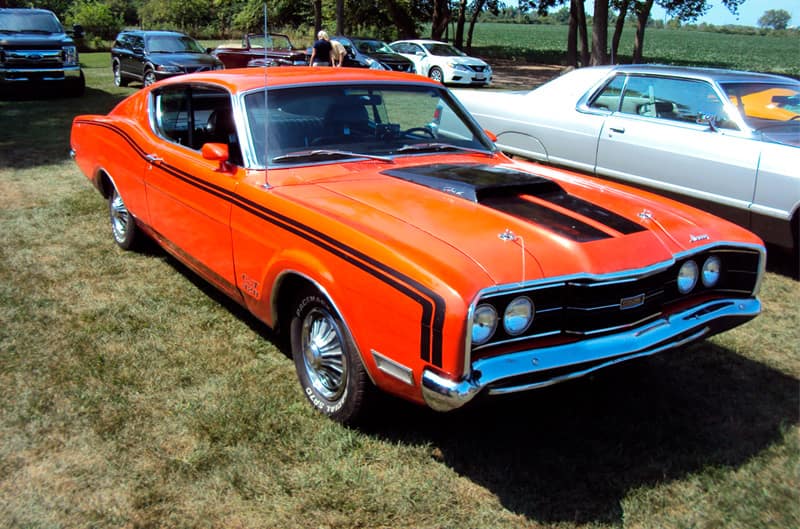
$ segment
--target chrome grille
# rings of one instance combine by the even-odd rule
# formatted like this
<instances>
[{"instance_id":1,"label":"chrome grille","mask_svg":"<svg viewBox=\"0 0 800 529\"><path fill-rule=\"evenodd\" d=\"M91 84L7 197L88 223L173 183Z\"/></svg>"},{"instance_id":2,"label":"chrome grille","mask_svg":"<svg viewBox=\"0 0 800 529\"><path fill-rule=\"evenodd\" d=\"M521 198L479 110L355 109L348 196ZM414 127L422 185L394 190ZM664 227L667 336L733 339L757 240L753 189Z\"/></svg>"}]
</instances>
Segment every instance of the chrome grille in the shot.
<instances>
[{"instance_id":1,"label":"chrome grille","mask_svg":"<svg viewBox=\"0 0 800 529\"><path fill-rule=\"evenodd\" d=\"M501 323L490 341L472 349L477 351L508 343L550 336L580 337L603 334L637 326L659 317L674 305L689 302L700 297L727 296L750 297L756 287L759 275L760 253L754 250L719 247L679 259L661 269L645 274L608 278L580 277L485 294L476 302L476 306L483 303L491 304L501 318L507 305L517 296L526 295L535 302L535 317L533 323L522 336L513 337L506 334ZM712 288L704 287L699 283L691 293L683 295L678 292L676 278L681 265L688 259L694 259L700 267L709 255L718 255L722 262L723 272L718 284Z\"/></svg>"}]
</instances>

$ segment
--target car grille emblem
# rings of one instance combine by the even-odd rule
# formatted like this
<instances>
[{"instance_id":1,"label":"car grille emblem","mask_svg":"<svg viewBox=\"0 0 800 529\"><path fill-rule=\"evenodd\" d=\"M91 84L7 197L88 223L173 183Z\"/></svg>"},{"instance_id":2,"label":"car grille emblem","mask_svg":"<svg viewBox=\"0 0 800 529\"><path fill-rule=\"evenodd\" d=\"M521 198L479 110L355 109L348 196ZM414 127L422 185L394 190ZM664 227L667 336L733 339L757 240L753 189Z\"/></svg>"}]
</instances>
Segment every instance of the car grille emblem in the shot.
<instances>
[{"instance_id":1,"label":"car grille emblem","mask_svg":"<svg viewBox=\"0 0 800 529\"><path fill-rule=\"evenodd\" d=\"M645 294L641 293L634 296L627 297L620 300L620 310L626 310L638 307L644 304L645 298Z\"/></svg>"}]
</instances>

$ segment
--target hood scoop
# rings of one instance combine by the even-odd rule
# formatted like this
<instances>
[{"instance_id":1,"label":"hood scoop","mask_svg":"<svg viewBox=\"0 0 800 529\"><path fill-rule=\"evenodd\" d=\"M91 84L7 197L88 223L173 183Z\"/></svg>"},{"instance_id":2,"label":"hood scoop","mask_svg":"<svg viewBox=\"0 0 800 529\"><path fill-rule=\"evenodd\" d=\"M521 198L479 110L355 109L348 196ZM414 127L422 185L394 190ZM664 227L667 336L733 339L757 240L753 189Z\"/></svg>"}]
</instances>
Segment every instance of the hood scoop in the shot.
<instances>
[{"instance_id":1,"label":"hood scoop","mask_svg":"<svg viewBox=\"0 0 800 529\"><path fill-rule=\"evenodd\" d=\"M406 168L385 170L382 174L398 178L460 197L473 202L482 203L488 199L523 195L544 196L563 192L562 188L551 180L531 174L511 169L489 165L477 164L472 165L435 164Z\"/></svg>"},{"instance_id":2,"label":"hood scoop","mask_svg":"<svg viewBox=\"0 0 800 529\"><path fill-rule=\"evenodd\" d=\"M562 187L552 180L532 174L508 168L479 164L468 165L434 164L425 166L385 170L383 174L408 181L468 200L532 223L566 238L579 242L586 242L645 231L643 226L616 213L566 192Z\"/></svg>"}]
</instances>

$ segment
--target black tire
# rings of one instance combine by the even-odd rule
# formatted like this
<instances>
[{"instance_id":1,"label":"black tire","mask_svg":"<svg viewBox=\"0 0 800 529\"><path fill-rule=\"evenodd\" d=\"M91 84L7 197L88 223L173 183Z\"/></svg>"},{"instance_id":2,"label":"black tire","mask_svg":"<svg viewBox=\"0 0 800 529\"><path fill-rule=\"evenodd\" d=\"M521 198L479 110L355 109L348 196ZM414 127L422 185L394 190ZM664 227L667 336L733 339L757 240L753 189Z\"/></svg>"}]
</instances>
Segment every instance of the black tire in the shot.
<instances>
[{"instance_id":1,"label":"black tire","mask_svg":"<svg viewBox=\"0 0 800 529\"><path fill-rule=\"evenodd\" d=\"M155 83L157 79L153 70L149 68L144 71L143 80L143 85L146 87L151 85Z\"/></svg>"},{"instance_id":2,"label":"black tire","mask_svg":"<svg viewBox=\"0 0 800 529\"><path fill-rule=\"evenodd\" d=\"M85 77L82 71L77 79L70 80L67 90L67 95L70 97L81 97L85 92Z\"/></svg>"},{"instance_id":3,"label":"black tire","mask_svg":"<svg viewBox=\"0 0 800 529\"><path fill-rule=\"evenodd\" d=\"M108 201L109 213L109 217L113 239L119 247L125 250L134 250L138 248L141 242L142 236L133 216L128 210L121 196L115 187L113 187Z\"/></svg>"},{"instance_id":4,"label":"black tire","mask_svg":"<svg viewBox=\"0 0 800 529\"><path fill-rule=\"evenodd\" d=\"M438 67L433 66L429 71L429 78L430 78L441 83L444 83L443 77L444 78L442 70Z\"/></svg>"},{"instance_id":5,"label":"black tire","mask_svg":"<svg viewBox=\"0 0 800 529\"><path fill-rule=\"evenodd\" d=\"M343 424L352 424L364 417L369 399L368 394L375 390L358 354L344 322L326 298L315 289L307 288L298 296L293 307L290 332L291 349L299 381L305 395L313 406L325 415Z\"/></svg>"},{"instance_id":6,"label":"black tire","mask_svg":"<svg viewBox=\"0 0 800 529\"><path fill-rule=\"evenodd\" d=\"M115 86L120 87L126 87L129 83L128 79L123 76L120 65L119 61L114 61L112 64L112 69L114 80Z\"/></svg>"}]
</instances>

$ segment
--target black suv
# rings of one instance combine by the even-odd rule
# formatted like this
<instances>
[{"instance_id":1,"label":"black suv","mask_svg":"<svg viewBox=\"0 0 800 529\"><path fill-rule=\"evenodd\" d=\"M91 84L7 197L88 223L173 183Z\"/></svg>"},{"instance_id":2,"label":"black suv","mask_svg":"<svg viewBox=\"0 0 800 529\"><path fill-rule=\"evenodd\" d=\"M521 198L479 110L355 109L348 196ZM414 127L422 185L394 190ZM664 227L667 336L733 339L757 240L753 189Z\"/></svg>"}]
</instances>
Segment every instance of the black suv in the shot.
<instances>
[{"instance_id":1,"label":"black suv","mask_svg":"<svg viewBox=\"0 0 800 529\"><path fill-rule=\"evenodd\" d=\"M223 69L223 62L212 56L194 39L182 33L170 31L141 31L137 30L120 32L111 50L112 66L115 84L119 86L126 86L131 80L140 81L146 86L167 77L194 72Z\"/></svg>"},{"instance_id":2,"label":"black suv","mask_svg":"<svg viewBox=\"0 0 800 529\"><path fill-rule=\"evenodd\" d=\"M57 84L64 86L68 95L79 96L84 92L85 80L79 62L78 50L75 43L62 26L55 14L50 11L42 9L4 9L0 10L0 87L10 87L27 85L32 83ZM82 38L82 28L76 25L71 32L77 38Z\"/></svg>"},{"instance_id":3,"label":"black suv","mask_svg":"<svg viewBox=\"0 0 800 529\"><path fill-rule=\"evenodd\" d=\"M335 36L331 38L341 43L348 53L343 62L344 67L362 67L374 69L382 69L415 73L415 68L413 62L392 50L386 43L378 39L341 36Z\"/></svg>"}]
</instances>

